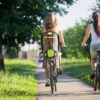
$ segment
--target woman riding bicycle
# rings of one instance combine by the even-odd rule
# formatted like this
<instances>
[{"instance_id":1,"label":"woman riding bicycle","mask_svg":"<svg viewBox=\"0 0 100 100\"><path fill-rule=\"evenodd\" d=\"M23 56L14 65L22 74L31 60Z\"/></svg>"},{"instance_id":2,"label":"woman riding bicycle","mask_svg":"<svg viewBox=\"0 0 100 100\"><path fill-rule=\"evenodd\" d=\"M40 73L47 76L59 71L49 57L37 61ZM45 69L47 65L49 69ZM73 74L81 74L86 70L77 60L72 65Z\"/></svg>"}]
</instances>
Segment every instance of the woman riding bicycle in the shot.
<instances>
[{"instance_id":1,"label":"woman riding bicycle","mask_svg":"<svg viewBox=\"0 0 100 100\"><path fill-rule=\"evenodd\" d=\"M91 33L91 41L90 48L91 60L91 64L93 71L91 75L91 79L93 79L95 77L96 63L97 49L100 49L100 13L98 12L94 12L92 15L91 21L88 25L86 29L86 32L82 43L82 47L86 46L86 43Z\"/></svg>"},{"instance_id":2,"label":"woman riding bicycle","mask_svg":"<svg viewBox=\"0 0 100 100\"><path fill-rule=\"evenodd\" d=\"M45 34L47 32L53 32L57 33L58 36L62 45L62 48L66 47L65 46L65 44L64 40L63 35L60 30L59 31L57 19L55 15L51 13L48 13L46 17L44 18L43 25L43 33ZM45 58L44 57L43 66L45 69L46 82L45 86L49 86L49 77L48 72L49 74L47 64L47 59ZM59 62L59 57L57 57L56 60L56 66L58 74L62 74L62 69L60 65L59 66L60 60ZM46 46L48 45L44 44L42 45ZM55 45L57 44L53 44ZM58 45L59 45L59 44L58 43ZM56 47L57 46L55 46L55 47ZM61 58L61 57L60 56L60 58Z\"/></svg>"}]
</instances>

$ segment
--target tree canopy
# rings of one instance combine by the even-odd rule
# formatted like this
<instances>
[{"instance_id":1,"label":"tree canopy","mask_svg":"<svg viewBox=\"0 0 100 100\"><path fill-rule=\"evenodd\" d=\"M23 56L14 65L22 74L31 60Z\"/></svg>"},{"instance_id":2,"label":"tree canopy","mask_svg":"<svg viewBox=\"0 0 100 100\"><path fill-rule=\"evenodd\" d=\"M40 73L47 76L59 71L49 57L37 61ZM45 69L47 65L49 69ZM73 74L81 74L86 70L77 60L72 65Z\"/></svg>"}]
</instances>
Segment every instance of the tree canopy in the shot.
<instances>
[{"instance_id":1,"label":"tree canopy","mask_svg":"<svg viewBox=\"0 0 100 100\"><path fill-rule=\"evenodd\" d=\"M72 5L74 1L78 1L76 0L0 0L0 70L5 70L4 63L4 61L2 53L2 46L4 45L6 48L11 47L18 47L20 43L22 46L25 42L29 43L31 39L33 43L34 41L39 39L40 36L42 31L41 26L42 21L44 17L45 17L48 12L53 12L61 14L65 14L67 12L67 8L71 5Z\"/></svg>"},{"instance_id":2,"label":"tree canopy","mask_svg":"<svg viewBox=\"0 0 100 100\"><path fill-rule=\"evenodd\" d=\"M100 13L100 0L96 0L96 4L93 8L92 6L93 11L99 11Z\"/></svg>"},{"instance_id":3,"label":"tree canopy","mask_svg":"<svg viewBox=\"0 0 100 100\"><path fill-rule=\"evenodd\" d=\"M65 14L67 12L67 8L71 5L72 5L75 0L0 0L0 39L2 39L2 44L6 46L18 46L18 44L23 44L26 40L26 42L30 42L30 39L34 40L33 41L38 39L40 35L41 31L41 23L45 15L49 12L53 12L61 14Z\"/></svg>"}]
</instances>

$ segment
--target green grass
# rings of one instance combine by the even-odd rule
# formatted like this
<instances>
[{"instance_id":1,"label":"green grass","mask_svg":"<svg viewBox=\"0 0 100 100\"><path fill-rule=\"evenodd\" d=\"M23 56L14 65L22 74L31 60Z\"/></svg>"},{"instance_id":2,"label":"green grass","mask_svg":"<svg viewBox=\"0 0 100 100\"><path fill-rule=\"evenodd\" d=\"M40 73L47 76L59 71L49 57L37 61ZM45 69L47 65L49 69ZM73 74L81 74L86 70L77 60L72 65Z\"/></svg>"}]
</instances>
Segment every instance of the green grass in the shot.
<instances>
[{"instance_id":1,"label":"green grass","mask_svg":"<svg viewBox=\"0 0 100 100\"><path fill-rule=\"evenodd\" d=\"M62 59L62 65L65 72L73 77L80 79L90 85L92 85L92 79L91 81L90 76L91 68L89 59L77 59L73 58L75 59Z\"/></svg>"},{"instance_id":2,"label":"green grass","mask_svg":"<svg viewBox=\"0 0 100 100\"><path fill-rule=\"evenodd\" d=\"M35 72L35 68L36 68L34 64L34 61L28 60L17 60L19 59L7 60L7 59L5 60L6 72L4 73L0 73L0 100L35 100L35 98L37 94L37 80L36 76L34 72Z\"/></svg>"}]
</instances>

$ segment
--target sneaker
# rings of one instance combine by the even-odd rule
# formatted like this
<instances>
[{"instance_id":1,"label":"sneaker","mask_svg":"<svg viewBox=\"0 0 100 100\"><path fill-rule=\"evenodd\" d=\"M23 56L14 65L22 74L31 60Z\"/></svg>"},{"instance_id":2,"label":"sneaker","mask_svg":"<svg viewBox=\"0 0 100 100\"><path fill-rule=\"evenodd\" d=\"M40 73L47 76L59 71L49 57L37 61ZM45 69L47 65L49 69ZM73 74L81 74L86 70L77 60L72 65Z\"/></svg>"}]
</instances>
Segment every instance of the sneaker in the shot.
<instances>
[{"instance_id":1,"label":"sneaker","mask_svg":"<svg viewBox=\"0 0 100 100\"><path fill-rule=\"evenodd\" d=\"M61 67L57 69L57 73L58 75L62 75L63 73L63 69Z\"/></svg>"},{"instance_id":2,"label":"sneaker","mask_svg":"<svg viewBox=\"0 0 100 100\"><path fill-rule=\"evenodd\" d=\"M95 77L95 71L93 71L90 76L91 79L94 79Z\"/></svg>"},{"instance_id":3,"label":"sneaker","mask_svg":"<svg viewBox=\"0 0 100 100\"><path fill-rule=\"evenodd\" d=\"M50 81L51 80L47 79L45 85L46 87L50 86Z\"/></svg>"}]
</instances>

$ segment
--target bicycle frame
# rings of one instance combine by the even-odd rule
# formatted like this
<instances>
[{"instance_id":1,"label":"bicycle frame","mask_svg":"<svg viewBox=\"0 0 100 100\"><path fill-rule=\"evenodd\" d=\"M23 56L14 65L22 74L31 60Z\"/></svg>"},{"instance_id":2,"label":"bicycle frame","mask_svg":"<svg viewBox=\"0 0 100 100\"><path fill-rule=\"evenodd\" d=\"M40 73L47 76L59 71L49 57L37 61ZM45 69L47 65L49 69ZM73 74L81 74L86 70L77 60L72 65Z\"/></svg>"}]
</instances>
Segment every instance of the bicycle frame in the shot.
<instances>
[{"instance_id":1,"label":"bicycle frame","mask_svg":"<svg viewBox=\"0 0 100 100\"><path fill-rule=\"evenodd\" d=\"M47 45L42 44L42 50L43 54L42 52L44 58L46 58L50 61L48 61L49 69L49 75L50 81L51 91L53 95L54 91L56 92L57 90L56 84L57 80L57 76L56 61L57 52L58 51L54 50L53 46L55 46L53 44L55 37L58 38L57 36L58 35L54 33L56 32L46 32L48 33L44 33L42 37L42 39L44 39L44 41L42 40L41 42L43 43L45 41L47 42ZM46 45L48 48L45 48ZM56 41L57 42L58 42L57 38ZM56 36L53 36L54 35Z\"/></svg>"},{"instance_id":2,"label":"bicycle frame","mask_svg":"<svg viewBox=\"0 0 100 100\"><path fill-rule=\"evenodd\" d=\"M94 91L96 91L98 87L99 91L100 89L100 49L98 49L97 52L96 62L97 64L95 74L95 78L93 80L93 85ZM90 47L90 45L86 44L87 49L91 48ZM89 54L89 56L90 56L90 55Z\"/></svg>"}]
</instances>

